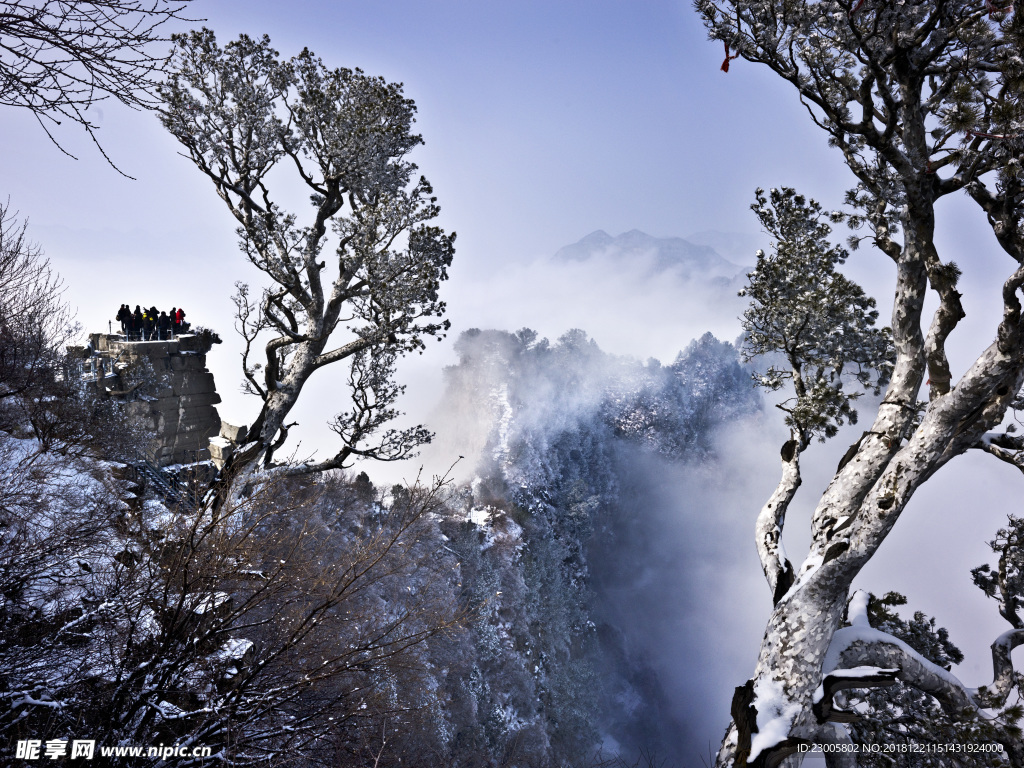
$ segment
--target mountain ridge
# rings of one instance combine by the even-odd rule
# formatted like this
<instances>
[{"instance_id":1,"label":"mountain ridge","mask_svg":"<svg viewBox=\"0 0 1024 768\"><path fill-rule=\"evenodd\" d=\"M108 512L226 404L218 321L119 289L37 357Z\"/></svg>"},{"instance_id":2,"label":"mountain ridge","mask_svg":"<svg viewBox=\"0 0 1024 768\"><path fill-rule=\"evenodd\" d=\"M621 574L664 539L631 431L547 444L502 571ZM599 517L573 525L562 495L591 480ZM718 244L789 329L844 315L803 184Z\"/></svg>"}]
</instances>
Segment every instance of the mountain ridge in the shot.
<instances>
[{"instance_id":1,"label":"mountain ridge","mask_svg":"<svg viewBox=\"0 0 1024 768\"><path fill-rule=\"evenodd\" d=\"M657 238L635 228L615 237L600 229L590 233L575 243L560 248L552 257L552 261L560 263L581 262L604 258L619 262L628 259L647 262L646 272L657 273L674 270L686 277L726 278L731 279L743 273L745 268L722 256L716 248L709 244L696 243L680 237ZM702 236L720 235L719 241L725 243L735 236L725 233L697 233Z\"/></svg>"}]
</instances>

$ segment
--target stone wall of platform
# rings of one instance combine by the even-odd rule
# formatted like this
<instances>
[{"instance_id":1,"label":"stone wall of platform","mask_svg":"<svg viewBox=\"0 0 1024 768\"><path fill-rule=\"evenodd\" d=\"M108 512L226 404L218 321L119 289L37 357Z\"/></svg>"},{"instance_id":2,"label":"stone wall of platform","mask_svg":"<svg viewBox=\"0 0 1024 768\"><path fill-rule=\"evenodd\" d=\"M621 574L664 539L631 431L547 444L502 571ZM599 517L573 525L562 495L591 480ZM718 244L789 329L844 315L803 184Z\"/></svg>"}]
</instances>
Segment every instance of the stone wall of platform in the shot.
<instances>
[{"instance_id":1,"label":"stone wall of platform","mask_svg":"<svg viewBox=\"0 0 1024 768\"><path fill-rule=\"evenodd\" d=\"M148 459L160 466L210 459L209 440L220 433L221 421L215 405L222 401L216 390L213 374L206 369L206 356L212 345L203 337L186 335L167 341L130 342L117 335L94 334L89 338L94 351L107 361L107 371L136 366L146 359L153 370L156 387L150 386L144 396L133 398L127 408L157 434L147 448Z\"/></svg>"}]
</instances>

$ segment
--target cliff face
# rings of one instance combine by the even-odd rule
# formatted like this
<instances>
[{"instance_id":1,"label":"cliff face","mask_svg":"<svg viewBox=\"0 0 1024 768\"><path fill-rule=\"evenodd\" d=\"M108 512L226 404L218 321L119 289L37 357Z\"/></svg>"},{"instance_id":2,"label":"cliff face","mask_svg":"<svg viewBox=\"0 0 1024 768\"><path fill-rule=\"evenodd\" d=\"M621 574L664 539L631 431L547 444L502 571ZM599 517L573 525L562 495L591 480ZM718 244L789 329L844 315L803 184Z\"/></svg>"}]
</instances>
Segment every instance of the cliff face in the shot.
<instances>
[{"instance_id":1,"label":"cliff face","mask_svg":"<svg viewBox=\"0 0 1024 768\"><path fill-rule=\"evenodd\" d=\"M516 332L466 330L455 344L460 363L446 369L447 391L435 421L480 458L472 485L459 491L466 510L444 527L445 549L458 555L460 589L479 614L460 641L473 674L451 675L451 700L469 713L452 719L458 737L488 755L515 755L517 765L568 765L600 748L614 765L688 765L719 726L714 714L728 708L728 701L717 702L735 650L731 641L699 632L698 627L720 626L736 601L720 604L704 599L709 574L742 594L759 585L734 568L723 545L745 531L742 504L727 488L738 485L739 458L727 465L723 455L760 411L761 402L735 348L708 334L693 342L668 365L606 355L581 330L570 331L553 343L526 328Z\"/></svg>"},{"instance_id":2,"label":"cliff face","mask_svg":"<svg viewBox=\"0 0 1024 768\"><path fill-rule=\"evenodd\" d=\"M157 436L147 446L147 458L160 466L210 459L209 440L220 432L221 421L215 405L222 400L216 391L213 374L206 369L206 353L212 348L209 339L185 334L171 341L126 342L123 337L95 334L90 338L95 352L109 361L107 370L152 368L152 374L159 383L153 394L131 402L128 406L130 413L144 420Z\"/></svg>"}]
</instances>

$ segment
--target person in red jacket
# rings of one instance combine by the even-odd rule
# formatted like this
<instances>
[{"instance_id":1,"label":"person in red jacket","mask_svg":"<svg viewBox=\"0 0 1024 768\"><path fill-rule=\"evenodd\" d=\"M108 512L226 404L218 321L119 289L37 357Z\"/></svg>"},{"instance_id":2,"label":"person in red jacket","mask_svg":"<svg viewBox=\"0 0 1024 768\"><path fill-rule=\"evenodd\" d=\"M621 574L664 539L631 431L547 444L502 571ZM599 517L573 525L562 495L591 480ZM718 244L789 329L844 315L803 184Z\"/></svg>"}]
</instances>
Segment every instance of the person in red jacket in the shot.
<instances>
[{"instance_id":1,"label":"person in red jacket","mask_svg":"<svg viewBox=\"0 0 1024 768\"><path fill-rule=\"evenodd\" d=\"M183 319L185 316L185 312L182 308L178 308L175 313L174 318L175 332L176 334L182 332Z\"/></svg>"}]
</instances>

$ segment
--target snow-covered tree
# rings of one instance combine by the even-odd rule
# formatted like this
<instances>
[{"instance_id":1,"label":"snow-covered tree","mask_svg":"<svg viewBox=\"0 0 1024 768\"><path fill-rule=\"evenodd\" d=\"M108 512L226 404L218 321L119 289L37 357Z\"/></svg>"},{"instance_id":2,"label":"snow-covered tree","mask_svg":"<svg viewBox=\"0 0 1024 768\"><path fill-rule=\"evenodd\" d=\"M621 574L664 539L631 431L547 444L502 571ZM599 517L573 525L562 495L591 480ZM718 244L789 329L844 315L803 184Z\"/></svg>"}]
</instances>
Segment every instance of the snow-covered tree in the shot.
<instances>
[{"instance_id":1,"label":"snow-covered tree","mask_svg":"<svg viewBox=\"0 0 1024 768\"><path fill-rule=\"evenodd\" d=\"M338 468L357 455L387 460L402 459L430 437L422 426L400 431L386 428L401 390L392 379L397 356L423 347L427 339L443 335L448 326L438 292L452 259L454 236L429 223L440 213L430 185L406 157L423 139L412 131L416 105L403 95L401 86L351 69L329 69L307 49L289 61L281 61L266 37L256 40L243 36L221 48L209 29L176 36L169 80L162 88L164 125L182 143L187 157L207 176L237 222L242 252L269 284L257 295L241 282L236 297L238 327L244 339L243 370L248 391L260 397L263 407L248 432L250 444L229 466L239 485L258 466L269 467L288 435L288 417L308 379L320 368L345 360L352 405L330 423L342 442L334 456L277 472L300 473ZM297 187L311 206L307 214L288 211L286 201Z\"/></svg>"},{"instance_id":2,"label":"snow-covered tree","mask_svg":"<svg viewBox=\"0 0 1024 768\"><path fill-rule=\"evenodd\" d=\"M432 732L429 719L444 709L436 693L443 674L430 664L450 645L465 616L457 597L458 562L443 550L437 519L444 511L445 487L405 492L386 505L373 490L339 477L295 480L264 488L220 518L174 514L158 501L133 498L128 484L112 475L110 465L84 457L29 453L35 442L0 433L0 522L5 532L0 547L0 728L5 739L68 739L95 734L99 746L170 743L211 747L214 761L236 765L276 765L280 754L301 765L396 765L414 755L411 739L436 750L444 746L444 734ZM181 765L206 765L211 759L181 759ZM37 483L38 473L47 473L48 484Z\"/></svg>"},{"instance_id":3,"label":"snow-covered tree","mask_svg":"<svg viewBox=\"0 0 1024 768\"><path fill-rule=\"evenodd\" d=\"M771 392L791 386L793 395L780 404L791 436L781 450L784 469L779 484L757 519L757 546L775 604L791 588L794 578L793 567L780 548L786 509L801 483L800 456L815 437L822 441L835 435L844 422L856 423L857 413L852 404L862 393L843 388L845 379L877 394L892 372L890 330L874 328L878 313L874 302L862 289L835 269L847 259L847 251L828 242L831 231L819 204L788 188L770 190L770 200L758 188L753 208L767 234L773 237L770 256L758 250L756 269L748 275L749 284L741 293L752 300L741 320L745 334L742 351L748 362L760 356L778 356L784 363L754 375L755 384ZM836 211L827 217L835 222L843 218Z\"/></svg>"},{"instance_id":4,"label":"snow-covered tree","mask_svg":"<svg viewBox=\"0 0 1024 768\"><path fill-rule=\"evenodd\" d=\"M743 314L744 356L749 361L758 356L779 352L785 359L785 367L771 366L755 379L758 385L774 392L791 383L794 396L781 405L799 453L813 440L834 436L845 421L856 423L856 413L851 404L861 393L844 391L844 377L876 392L889 381L892 353L889 328L874 329L878 314L873 298L835 269L846 261L849 253L828 241L831 231L819 204L788 188L770 190L770 202L758 188L753 209L767 234L772 237L771 255L758 251L756 267L741 295L750 296L751 304ZM836 211L826 217L835 223L843 217Z\"/></svg>"},{"instance_id":5,"label":"snow-covered tree","mask_svg":"<svg viewBox=\"0 0 1024 768\"><path fill-rule=\"evenodd\" d=\"M0 734L8 745L22 739L61 740L96 736L99 748L120 744L187 743L211 748L222 763L273 765L278 754L297 764L396 765L421 751L439 754L447 748L444 676L466 614L457 563L438 527L447 514L447 485L395 491L387 499L363 476L353 482L338 473L309 474L256 484L243 502L211 512L169 507L145 490L135 462L141 438L126 422L126 407L100 380L67 363L62 345L70 332L59 283L20 223L0 207ZM122 383L147 372L121 370ZM145 383L125 389L145 393Z\"/></svg>"},{"instance_id":6,"label":"snow-covered tree","mask_svg":"<svg viewBox=\"0 0 1024 768\"><path fill-rule=\"evenodd\" d=\"M772 765L804 744L847 738L835 725L828 686L823 689L823 665L843 616L853 580L875 553L917 489L954 457L977 448L1024 468L1024 445L1016 435L991 431L999 427L1024 378L1024 346L1020 294L1024 281L1024 181L1021 164L1024 141L1024 20L1014 5L975 1L882 3L871 0L697 0L696 5L712 38L725 44L727 60L738 57L765 65L795 88L811 119L842 154L857 183L848 195L852 226L867 226L866 239L896 264L891 337L895 351L892 375L869 430L848 453L813 512L811 545L789 588L781 592L772 581L779 569L775 547L758 547L776 600L752 677L734 695L731 725L718 756L719 766ZM1002 316L968 368L954 381L945 344L964 316L957 284L960 270L935 244L936 203L961 191L977 205L1010 262L1000 296ZM950 704L951 712L1004 707L1010 687L995 685L980 693L920 662L920 653L876 636L860 653L860 665L892 669L905 681ZM773 539L777 539L792 493L772 500ZM1008 662L1010 649L1024 641L1024 632L1016 629L996 641ZM925 301L932 295L939 304L930 321L924 315ZM867 670L858 683L879 683L878 670ZM918 395L927 385L927 401L919 405ZM859 674L846 672L846 685ZM759 545L766 526L758 524Z\"/></svg>"},{"instance_id":7,"label":"snow-covered tree","mask_svg":"<svg viewBox=\"0 0 1024 768\"><path fill-rule=\"evenodd\" d=\"M26 222L20 220L7 204L0 204L0 402L13 400L27 394L43 381L54 379L64 354L64 348L78 331L62 299L62 285L60 279L54 274L40 248L28 238Z\"/></svg>"},{"instance_id":8,"label":"snow-covered tree","mask_svg":"<svg viewBox=\"0 0 1024 768\"><path fill-rule=\"evenodd\" d=\"M942 766L1005 766L1004 756L996 751L980 751L969 754L919 753L898 751L905 746L912 749L919 744L963 744L995 746L998 742L1018 739L1020 735L1016 722L1022 712L1019 706L1007 708L999 717L985 717L977 712L948 712L944 702L914 685L895 678L890 684L876 688L854 689L836 695L836 703L842 702L842 710L855 713L848 726L852 740L860 747L858 762L862 768L886 768L903 765L927 768ZM963 661L963 654L950 640L947 630L936 626L936 620L916 611L910 620L903 619L894 608L906 604L906 598L894 591L880 598L870 595L866 606L864 593L857 593L851 604L848 625L841 630L837 648L846 646L841 634L862 635L865 627L880 631L903 643L933 665L946 671ZM854 657L860 649L853 640L846 652ZM836 657L836 663L850 663L856 659Z\"/></svg>"}]
</instances>

